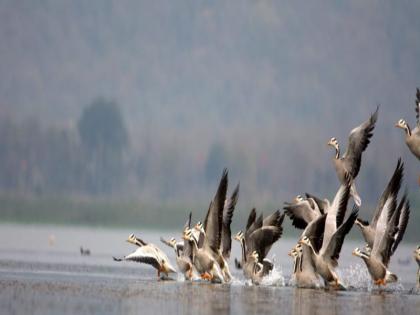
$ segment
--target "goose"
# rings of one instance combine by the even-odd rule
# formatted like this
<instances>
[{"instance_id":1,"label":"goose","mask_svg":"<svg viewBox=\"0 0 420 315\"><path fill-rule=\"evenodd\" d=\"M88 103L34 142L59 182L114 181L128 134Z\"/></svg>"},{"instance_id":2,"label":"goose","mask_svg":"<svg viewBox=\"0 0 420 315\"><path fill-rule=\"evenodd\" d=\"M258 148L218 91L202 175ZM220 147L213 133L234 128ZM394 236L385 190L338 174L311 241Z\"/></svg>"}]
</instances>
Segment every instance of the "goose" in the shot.
<instances>
[{"instance_id":1,"label":"goose","mask_svg":"<svg viewBox=\"0 0 420 315\"><path fill-rule=\"evenodd\" d=\"M418 265L417 276L417 286L416 284L417 289L420 289L420 245L418 246L417 247L415 251L414 249L414 258Z\"/></svg>"},{"instance_id":2,"label":"goose","mask_svg":"<svg viewBox=\"0 0 420 315\"><path fill-rule=\"evenodd\" d=\"M183 273L185 280L191 280L193 276L192 252L192 242L185 240L182 242L177 242L173 236L169 241L164 240L166 239L160 238L163 243L169 246L174 249L178 270ZM189 217L184 227L184 232L188 228L190 228L191 222L191 218L192 214L190 211Z\"/></svg>"},{"instance_id":3,"label":"goose","mask_svg":"<svg viewBox=\"0 0 420 315\"><path fill-rule=\"evenodd\" d=\"M411 129L408 124L404 119L400 119L396 124L395 127L401 128L401 129L405 130L405 141L408 147L413 154L420 160L420 121L419 117L420 105L420 91L417 87L415 106L416 116L417 123L415 128Z\"/></svg>"},{"instance_id":4,"label":"goose","mask_svg":"<svg viewBox=\"0 0 420 315\"><path fill-rule=\"evenodd\" d=\"M131 261L143 263L148 264L152 266L157 270L157 275L159 279L162 272L168 277L168 273L176 273L175 268L171 264L168 258L164 252L159 249L156 245L149 243L149 244L132 234L128 237L127 242L128 242L138 246L136 250L130 254L127 255L122 258L112 257L116 261Z\"/></svg>"},{"instance_id":5,"label":"goose","mask_svg":"<svg viewBox=\"0 0 420 315\"><path fill-rule=\"evenodd\" d=\"M220 267L216 260L210 252L204 248L199 248L196 240L193 236L192 230L187 228L182 235L184 240L192 242L192 262L202 279L217 282L223 282L224 280Z\"/></svg>"},{"instance_id":6,"label":"goose","mask_svg":"<svg viewBox=\"0 0 420 315\"><path fill-rule=\"evenodd\" d=\"M255 251L258 253L258 262L263 265L262 274L267 275L273 268L273 263L269 260L266 257L273 244L281 237L283 230L282 225L284 218L284 212L282 215L278 209L271 215L263 219L262 215L256 219L256 213L255 209L252 209L249 216L245 233L241 230L235 235L234 239L240 242L242 253L242 260L241 264L246 278L252 279L253 275L249 266L252 262L254 258L249 256Z\"/></svg>"},{"instance_id":7,"label":"goose","mask_svg":"<svg viewBox=\"0 0 420 315\"><path fill-rule=\"evenodd\" d=\"M264 276L267 275L270 270L267 270L267 265L265 265L259 262L259 256L258 252L254 250L249 256L249 261L245 266L246 269L250 269L248 272L250 275L251 280L253 284L259 285L261 283Z\"/></svg>"},{"instance_id":8,"label":"goose","mask_svg":"<svg viewBox=\"0 0 420 315\"><path fill-rule=\"evenodd\" d=\"M299 229L304 229L307 225L311 221L322 215L324 210L321 210L318 205L313 198L304 198L300 195L296 196L292 203L284 202L285 206L282 208L285 210L285 214L292 220L292 225Z\"/></svg>"},{"instance_id":9,"label":"goose","mask_svg":"<svg viewBox=\"0 0 420 315\"><path fill-rule=\"evenodd\" d=\"M376 207L371 223L360 218L360 217L356 219L355 223L360 229L365 240L370 250L373 246L376 226L381 213L387 199L391 196L397 196L401 186L401 182L403 178L404 164L400 158L397 163L397 165L391 178L387 186L383 192Z\"/></svg>"},{"instance_id":10,"label":"goose","mask_svg":"<svg viewBox=\"0 0 420 315\"><path fill-rule=\"evenodd\" d=\"M215 273L218 277L218 272L212 272L213 265L213 261L215 261L224 277L222 278L222 282L230 280L231 276L226 259L223 256L221 251L223 223L223 212L225 205L226 195L228 183L228 174L227 169L224 169L222 175L217 191L209 206L203 226L200 221L194 228L199 234L198 240L191 229L188 230L192 233L184 233L184 239L191 241L193 241L193 256L198 255L197 259L193 258L193 262L197 269L204 278L214 281ZM212 257L211 261L208 260L207 256ZM233 209L230 215L230 220L233 213Z\"/></svg>"},{"instance_id":11,"label":"goose","mask_svg":"<svg viewBox=\"0 0 420 315\"><path fill-rule=\"evenodd\" d=\"M196 225L196 229L200 232L199 242L199 246L207 246L207 247L215 258L221 269L226 282L231 280L232 278L227 260L230 258L231 246L231 232L230 227L232 220L234 210L238 199L239 189L239 183L236 187L230 198L225 198L226 196L228 184L228 174L225 168L218 189L214 198L211 202L203 225L201 223Z\"/></svg>"},{"instance_id":12,"label":"goose","mask_svg":"<svg viewBox=\"0 0 420 315\"><path fill-rule=\"evenodd\" d=\"M388 283L397 281L398 277L387 269L391 258L403 236L409 220L410 208L409 201L404 198L404 203L400 206L396 207L396 196L390 195L387 199L379 218L376 226L373 246L370 254L363 251L357 248L351 253L364 261L371 276L375 284L379 286L384 285L384 286Z\"/></svg>"},{"instance_id":13,"label":"goose","mask_svg":"<svg viewBox=\"0 0 420 315\"><path fill-rule=\"evenodd\" d=\"M321 287L320 280L316 272L314 264L311 258L310 248L308 246L304 245L298 243L295 247L296 252L298 256L298 262L297 260L298 265L296 269L295 278L295 282L297 287L304 288L317 288Z\"/></svg>"},{"instance_id":14,"label":"goose","mask_svg":"<svg viewBox=\"0 0 420 315\"><path fill-rule=\"evenodd\" d=\"M316 235L310 239L312 235L308 235L305 231L299 242L308 246L311 250L311 256L315 266L316 271L323 279L328 286L332 285L336 288L345 288L339 281L338 276L333 269L337 268L339 256L345 236L349 233L358 213L358 207L354 206L353 211L343 224L344 219L350 192L350 180L345 185L341 185L332 203L328 209L326 216L322 243L320 246L320 234ZM322 221L318 221L317 224L322 224Z\"/></svg>"},{"instance_id":15,"label":"goose","mask_svg":"<svg viewBox=\"0 0 420 315\"><path fill-rule=\"evenodd\" d=\"M317 288L321 286L321 282L317 273L315 264L312 258L312 255L310 247L302 243L298 243L294 248L297 255L296 261L298 265L294 267L295 272L294 277L295 283L297 287L312 288ZM324 214L309 223L302 234L310 239L312 244L319 248L322 242L322 234L325 228L325 224L326 214Z\"/></svg>"},{"instance_id":16,"label":"goose","mask_svg":"<svg viewBox=\"0 0 420 315\"><path fill-rule=\"evenodd\" d=\"M189 252L185 251L185 248L183 243L178 241L173 237L168 241L161 238L161 241L165 244L174 249L175 253L176 261L178 269L184 276L186 280L191 280L193 275L193 268L191 256L192 252L191 248L189 248ZM187 243L190 241L183 240Z\"/></svg>"},{"instance_id":17,"label":"goose","mask_svg":"<svg viewBox=\"0 0 420 315\"><path fill-rule=\"evenodd\" d=\"M346 181L345 174L348 173L354 181L359 172L361 164L362 154L366 149L373 134L378 115L379 105L375 112L371 115L369 119L352 130L349 135L347 150L343 156L340 156L340 148L337 140L335 137L331 138L327 144L335 149L335 155L333 159L333 163L339 180L343 185ZM357 206L360 207L361 203L361 199L357 191L354 183L352 183L351 190L351 194Z\"/></svg>"}]
</instances>

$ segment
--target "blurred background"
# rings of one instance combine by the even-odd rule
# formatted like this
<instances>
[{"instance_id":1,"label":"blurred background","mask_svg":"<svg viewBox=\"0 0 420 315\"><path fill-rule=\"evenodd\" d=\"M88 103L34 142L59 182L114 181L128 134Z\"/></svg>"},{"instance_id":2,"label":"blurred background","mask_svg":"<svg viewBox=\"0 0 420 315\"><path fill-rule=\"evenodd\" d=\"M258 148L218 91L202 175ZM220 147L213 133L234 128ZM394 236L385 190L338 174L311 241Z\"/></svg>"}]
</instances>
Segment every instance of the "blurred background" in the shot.
<instances>
[{"instance_id":1,"label":"blurred background","mask_svg":"<svg viewBox=\"0 0 420 315\"><path fill-rule=\"evenodd\" d=\"M402 117L411 125L415 125L415 91L420 85L420 1L325 1L321 3L270 1L61 1L1 0L0 9L0 221L5 222L47 223L98 226L170 229L182 226L189 211L193 211L195 220L202 219L224 167L229 169L230 191L240 181L240 197L233 224L236 229L242 226L249 211L254 206L266 213L282 207L284 202L305 191L332 198L339 186L331 160L335 152L325 145L332 136L337 137L344 151L350 130L366 120L380 103L379 119L370 145L365 153L357 184L363 203L361 215L370 219L375 204L391 175L400 156L405 161L405 182L412 203L412 219L405 239L418 241L413 222L420 222L419 162L406 147L403 131L393 126Z\"/></svg>"}]
</instances>

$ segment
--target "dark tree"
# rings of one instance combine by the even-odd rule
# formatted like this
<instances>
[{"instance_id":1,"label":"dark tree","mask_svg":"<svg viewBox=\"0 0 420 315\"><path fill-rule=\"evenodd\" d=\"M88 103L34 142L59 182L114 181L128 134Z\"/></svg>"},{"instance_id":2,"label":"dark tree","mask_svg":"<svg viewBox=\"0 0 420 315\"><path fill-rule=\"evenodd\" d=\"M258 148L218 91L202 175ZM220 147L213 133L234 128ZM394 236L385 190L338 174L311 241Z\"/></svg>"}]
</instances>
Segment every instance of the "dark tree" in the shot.
<instances>
[{"instance_id":1,"label":"dark tree","mask_svg":"<svg viewBox=\"0 0 420 315\"><path fill-rule=\"evenodd\" d=\"M128 144L128 137L126 128L119 108L114 102L102 99L97 99L84 110L78 124L78 128L80 136L84 149L88 156L89 163L85 176L86 188L93 193L107 193L112 191L115 187L119 187L123 173L123 153Z\"/></svg>"}]
</instances>

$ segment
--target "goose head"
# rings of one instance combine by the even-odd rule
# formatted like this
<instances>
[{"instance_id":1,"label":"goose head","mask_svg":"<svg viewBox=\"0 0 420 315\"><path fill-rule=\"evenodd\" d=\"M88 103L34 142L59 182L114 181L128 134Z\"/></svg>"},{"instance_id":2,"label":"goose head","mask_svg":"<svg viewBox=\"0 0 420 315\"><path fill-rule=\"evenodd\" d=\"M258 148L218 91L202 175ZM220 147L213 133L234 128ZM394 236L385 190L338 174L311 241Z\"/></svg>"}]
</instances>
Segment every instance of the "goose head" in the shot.
<instances>
[{"instance_id":1,"label":"goose head","mask_svg":"<svg viewBox=\"0 0 420 315\"><path fill-rule=\"evenodd\" d=\"M366 253L362 252L359 248L355 248L352 253L352 255L362 258L370 259L369 258L369 257Z\"/></svg>"},{"instance_id":2,"label":"goose head","mask_svg":"<svg viewBox=\"0 0 420 315\"><path fill-rule=\"evenodd\" d=\"M243 231L239 231L234 237L234 239L240 242L244 239L244 235Z\"/></svg>"},{"instance_id":3,"label":"goose head","mask_svg":"<svg viewBox=\"0 0 420 315\"><path fill-rule=\"evenodd\" d=\"M177 242L175 238L173 236L169 241L169 242L171 245L172 246L175 248L176 248Z\"/></svg>"},{"instance_id":4,"label":"goose head","mask_svg":"<svg viewBox=\"0 0 420 315\"><path fill-rule=\"evenodd\" d=\"M298 254L295 248L293 248L293 249L289 251L288 255L292 257L292 258L296 258L298 255Z\"/></svg>"},{"instance_id":5,"label":"goose head","mask_svg":"<svg viewBox=\"0 0 420 315\"><path fill-rule=\"evenodd\" d=\"M303 248L301 243L299 243L295 246L295 250L297 254L297 255L301 256L303 251Z\"/></svg>"},{"instance_id":6,"label":"goose head","mask_svg":"<svg viewBox=\"0 0 420 315\"><path fill-rule=\"evenodd\" d=\"M182 238L185 240L190 241L194 240L193 239L192 230L188 228L184 230Z\"/></svg>"},{"instance_id":7,"label":"goose head","mask_svg":"<svg viewBox=\"0 0 420 315\"><path fill-rule=\"evenodd\" d=\"M330 146L334 147L338 152L339 146L337 139L334 137L333 137L328 141L327 145Z\"/></svg>"},{"instance_id":8,"label":"goose head","mask_svg":"<svg viewBox=\"0 0 420 315\"><path fill-rule=\"evenodd\" d=\"M297 195L294 199L294 202L297 203L303 202L305 200L301 195Z\"/></svg>"},{"instance_id":9,"label":"goose head","mask_svg":"<svg viewBox=\"0 0 420 315\"><path fill-rule=\"evenodd\" d=\"M135 245L137 244L137 240L134 234L130 234L127 240L126 241L130 243Z\"/></svg>"},{"instance_id":10,"label":"goose head","mask_svg":"<svg viewBox=\"0 0 420 315\"><path fill-rule=\"evenodd\" d=\"M395 127L403 129L407 129L407 124L405 120L404 119L400 119L395 125Z\"/></svg>"},{"instance_id":11,"label":"goose head","mask_svg":"<svg viewBox=\"0 0 420 315\"><path fill-rule=\"evenodd\" d=\"M308 237L307 236L303 236L299 242L299 244L303 244L309 246L311 246L311 243Z\"/></svg>"},{"instance_id":12,"label":"goose head","mask_svg":"<svg viewBox=\"0 0 420 315\"><path fill-rule=\"evenodd\" d=\"M205 233L204 227L201 221L198 221L196 225L195 224L194 229L202 233Z\"/></svg>"},{"instance_id":13,"label":"goose head","mask_svg":"<svg viewBox=\"0 0 420 315\"><path fill-rule=\"evenodd\" d=\"M259 253L258 255L257 251L254 250L251 254L250 256L257 264L259 257Z\"/></svg>"}]
</instances>

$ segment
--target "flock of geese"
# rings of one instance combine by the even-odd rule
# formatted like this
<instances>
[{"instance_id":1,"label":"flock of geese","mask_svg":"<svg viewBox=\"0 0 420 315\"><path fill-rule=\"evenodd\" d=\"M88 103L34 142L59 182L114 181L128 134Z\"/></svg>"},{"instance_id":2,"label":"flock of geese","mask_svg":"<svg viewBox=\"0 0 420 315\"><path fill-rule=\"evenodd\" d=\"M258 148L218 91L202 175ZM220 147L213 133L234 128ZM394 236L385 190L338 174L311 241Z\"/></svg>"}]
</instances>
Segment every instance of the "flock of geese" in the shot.
<instances>
[{"instance_id":1,"label":"flock of geese","mask_svg":"<svg viewBox=\"0 0 420 315\"><path fill-rule=\"evenodd\" d=\"M293 226L303 231L296 245L289 253L293 260L293 270L292 281L297 287L346 289L340 280L336 270L344 239L354 225L358 226L365 241L364 247L354 249L352 253L363 260L375 285L381 286L398 281L397 275L389 270L390 259L395 252L404 235L410 216L410 205L406 191L399 197L399 193L403 179L404 163L399 159L394 171L377 204L370 222L363 220L358 214L362 201L355 187L355 180L359 172L362 160L362 155L369 145L378 117L379 106L368 119L350 132L347 150L342 156L337 138L331 138L327 145L334 147L335 152L333 163L340 185L333 200L323 199L308 193L304 196L298 195L290 202L285 202L283 214L278 210L266 217L252 209L243 231L239 231L233 238L240 243L242 256L240 261L235 260L236 268L242 269L244 276L254 284L259 284L273 270L274 264L267 257L272 245L279 240L283 232L282 224L286 215L291 221ZM203 279L213 282L226 283L233 279L228 262L231 254L232 238L230 227L239 194L239 183L230 196L227 195L228 185L228 171L224 169L218 188L210 204L203 222L199 221L191 227L191 212L182 232L182 241L160 239L174 250L178 271L183 274L186 280ZM164 252L155 245L146 242L131 233L127 241L138 247L134 252L122 258L113 258L118 261L134 261L152 265L157 271L158 277L177 272ZM405 141L411 152L420 160L420 92L417 88L416 99L416 109L417 126L413 129L401 118L395 126L405 130ZM414 252L414 257L419 266L417 274L417 287L420 287L420 245ZM354 199L354 206L346 219L349 198Z\"/></svg>"}]
</instances>

